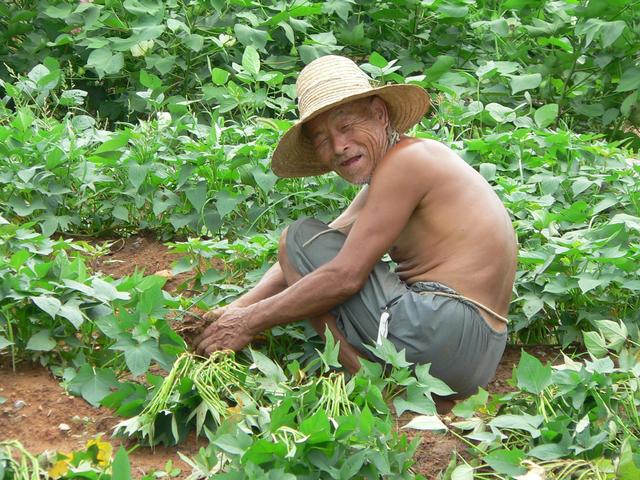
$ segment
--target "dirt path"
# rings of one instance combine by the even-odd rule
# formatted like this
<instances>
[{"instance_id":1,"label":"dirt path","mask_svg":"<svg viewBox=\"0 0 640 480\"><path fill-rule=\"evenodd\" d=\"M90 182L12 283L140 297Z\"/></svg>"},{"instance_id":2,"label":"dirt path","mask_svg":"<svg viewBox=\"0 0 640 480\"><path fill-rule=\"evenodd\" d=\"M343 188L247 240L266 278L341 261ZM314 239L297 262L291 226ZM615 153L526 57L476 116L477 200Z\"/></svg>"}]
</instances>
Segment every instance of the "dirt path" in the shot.
<instances>
[{"instance_id":1,"label":"dirt path","mask_svg":"<svg viewBox=\"0 0 640 480\"><path fill-rule=\"evenodd\" d=\"M106 439L110 437L113 426L122 420L104 408L93 408L82 399L67 395L59 384L44 367L21 364L15 374L8 366L0 366L0 397L6 398L6 402L0 405L0 440L17 439L34 454L47 450L69 451L83 447L89 439L101 434ZM114 244L116 251L96 261L94 267L106 274L117 277L132 273L135 268L144 269L147 274L170 270L172 261L176 260L161 243L147 237L133 237ZM415 457L415 469L429 479L435 479L438 473L447 466L454 450L464 451L464 445L451 435L407 431L408 435L419 435L423 437ZM134 476L140 476L156 469L163 469L168 460L172 460L184 473L179 478L185 478L191 471L178 457L178 451L190 457L195 455L200 447L207 445L204 439L189 438L187 442L172 448L158 447L154 450L147 448L137 448L131 455ZM501 392L509 390L508 381L511 377L513 368L518 362L520 355L520 347L508 347L499 366L495 379L488 387L490 392ZM554 361L560 356L560 352L548 346L525 348L528 352L544 361ZM186 278L169 278L167 288L171 290ZM117 439L113 439L114 446L122 443Z\"/></svg>"}]
</instances>

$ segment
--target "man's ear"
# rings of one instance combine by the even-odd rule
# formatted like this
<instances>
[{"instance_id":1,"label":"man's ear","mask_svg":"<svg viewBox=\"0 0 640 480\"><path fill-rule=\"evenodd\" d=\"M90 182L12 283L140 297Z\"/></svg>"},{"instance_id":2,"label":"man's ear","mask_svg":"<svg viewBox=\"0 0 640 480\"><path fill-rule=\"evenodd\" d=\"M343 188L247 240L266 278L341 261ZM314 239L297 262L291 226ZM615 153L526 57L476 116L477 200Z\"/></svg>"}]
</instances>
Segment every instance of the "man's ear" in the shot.
<instances>
[{"instance_id":1,"label":"man's ear","mask_svg":"<svg viewBox=\"0 0 640 480\"><path fill-rule=\"evenodd\" d=\"M386 104L379 96L375 96L371 98L370 109L371 113L375 119L383 121L386 127L389 123L388 109Z\"/></svg>"}]
</instances>

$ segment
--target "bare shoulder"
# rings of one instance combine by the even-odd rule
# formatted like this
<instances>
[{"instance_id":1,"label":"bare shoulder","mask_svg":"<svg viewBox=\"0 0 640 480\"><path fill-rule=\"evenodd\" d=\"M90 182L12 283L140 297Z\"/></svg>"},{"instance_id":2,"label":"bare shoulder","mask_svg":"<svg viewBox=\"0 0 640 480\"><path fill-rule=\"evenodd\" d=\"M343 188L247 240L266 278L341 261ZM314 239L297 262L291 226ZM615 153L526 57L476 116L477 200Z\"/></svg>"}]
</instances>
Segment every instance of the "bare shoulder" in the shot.
<instances>
[{"instance_id":1,"label":"bare shoulder","mask_svg":"<svg viewBox=\"0 0 640 480\"><path fill-rule=\"evenodd\" d=\"M417 176L420 181L424 182L426 176L431 182L441 174L450 175L459 168L468 168L467 164L448 146L435 140L405 137L388 152L380 166L380 170L393 175L408 176L406 175Z\"/></svg>"},{"instance_id":2,"label":"bare shoulder","mask_svg":"<svg viewBox=\"0 0 640 480\"><path fill-rule=\"evenodd\" d=\"M390 150L388 155L391 157L408 158L412 158L420 160L442 161L444 159L456 159L461 160L459 156L448 146L438 141L430 139L423 139L411 137L404 137L400 143Z\"/></svg>"}]
</instances>

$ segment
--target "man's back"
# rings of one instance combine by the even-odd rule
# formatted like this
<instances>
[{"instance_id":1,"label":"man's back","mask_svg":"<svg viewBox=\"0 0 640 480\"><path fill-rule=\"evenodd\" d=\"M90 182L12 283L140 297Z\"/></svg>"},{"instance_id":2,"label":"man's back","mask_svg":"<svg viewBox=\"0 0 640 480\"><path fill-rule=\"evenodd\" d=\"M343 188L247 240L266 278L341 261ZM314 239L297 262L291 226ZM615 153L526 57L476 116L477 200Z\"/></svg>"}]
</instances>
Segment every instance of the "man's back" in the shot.
<instances>
[{"instance_id":1,"label":"man's back","mask_svg":"<svg viewBox=\"0 0 640 480\"><path fill-rule=\"evenodd\" d=\"M397 164L394 168L413 168L421 180L422 198L395 242L389 250L390 257L398 264L396 271L402 280L410 284L419 281L436 281L446 285L504 315L507 313L516 269L516 237L506 210L485 179L448 148L438 142L405 137L385 158L382 162L393 162L395 158L410 156L420 160L409 164ZM484 314L485 319L497 330L504 330L504 325L488 314ZM384 168L385 174L393 173L394 169ZM391 206L397 199L389 198ZM408 194L401 191L398 195Z\"/></svg>"}]
</instances>

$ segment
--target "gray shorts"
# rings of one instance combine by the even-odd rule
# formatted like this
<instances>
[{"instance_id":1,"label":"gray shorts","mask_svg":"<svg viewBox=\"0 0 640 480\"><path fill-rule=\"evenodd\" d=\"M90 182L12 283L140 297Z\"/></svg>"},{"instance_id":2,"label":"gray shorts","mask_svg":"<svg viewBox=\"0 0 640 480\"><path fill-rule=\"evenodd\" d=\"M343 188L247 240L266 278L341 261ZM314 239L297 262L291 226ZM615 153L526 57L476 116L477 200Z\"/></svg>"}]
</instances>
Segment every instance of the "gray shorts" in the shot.
<instances>
[{"instance_id":1,"label":"gray shorts","mask_svg":"<svg viewBox=\"0 0 640 480\"><path fill-rule=\"evenodd\" d=\"M380 317L383 307L394 300L389 308L390 317L387 337L399 351L405 349L407 361L414 363L431 363L430 373L446 383L462 397L474 394L479 386L485 386L493 378L506 344L507 333L494 331L486 322L473 304L457 299L427 294L431 291L456 292L438 282L417 282L409 285L400 280L387 263L381 261L376 264L365 285L358 293L332 310L338 327L349 343L362 353L365 357L376 360L363 345L374 345L377 337ZM334 258L343 246L346 236L340 232L315 219L303 218L289 225L286 241L287 254L290 261L302 275L306 275Z\"/></svg>"}]
</instances>

